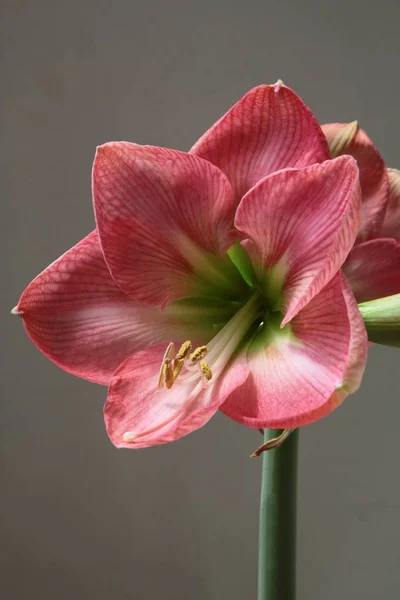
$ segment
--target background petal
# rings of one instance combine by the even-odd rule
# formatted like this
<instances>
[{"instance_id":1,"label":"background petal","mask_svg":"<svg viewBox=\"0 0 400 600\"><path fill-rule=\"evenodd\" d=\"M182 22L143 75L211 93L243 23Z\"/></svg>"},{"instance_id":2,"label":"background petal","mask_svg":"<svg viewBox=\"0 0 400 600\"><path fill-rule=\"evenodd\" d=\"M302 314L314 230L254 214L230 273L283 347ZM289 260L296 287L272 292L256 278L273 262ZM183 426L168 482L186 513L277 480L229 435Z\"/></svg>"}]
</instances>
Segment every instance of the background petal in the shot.
<instances>
[{"instance_id":1,"label":"background petal","mask_svg":"<svg viewBox=\"0 0 400 600\"><path fill-rule=\"evenodd\" d=\"M113 280L104 261L95 230L53 263L32 281L21 296L17 309L23 312L23 320L28 334L34 343L48 358L67 371L94 382L107 384L118 365L134 352L160 340L168 340L179 331L175 317L169 317L153 307L140 306L121 291Z\"/></svg>"},{"instance_id":2,"label":"background petal","mask_svg":"<svg viewBox=\"0 0 400 600\"><path fill-rule=\"evenodd\" d=\"M395 169L387 169L389 185L389 198L384 221L380 233L380 237L384 237L393 238L400 242L400 171Z\"/></svg>"},{"instance_id":3,"label":"background petal","mask_svg":"<svg viewBox=\"0 0 400 600\"><path fill-rule=\"evenodd\" d=\"M376 239L358 245L352 250L343 267L343 270L347 277L358 303L367 301L400 293L400 243L393 239Z\"/></svg>"},{"instance_id":4,"label":"background petal","mask_svg":"<svg viewBox=\"0 0 400 600\"><path fill-rule=\"evenodd\" d=\"M283 428L304 425L324 416L338 405L348 393L355 391L360 383L366 360L367 350L367 341L365 329L354 299L342 275L338 274L291 322L291 338L277 336L273 343L262 345L257 339L248 353L248 363L251 373L245 383L231 394L220 409L228 416L245 425L260 428Z\"/></svg>"},{"instance_id":5,"label":"background petal","mask_svg":"<svg viewBox=\"0 0 400 600\"><path fill-rule=\"evenodd\" d=\"M358 127L355 133L348 139L348 143L340 148L342 153L351 155L357 160L360 171L360 181L362 192L361 217L361 224L358 238L359 242L372 238L378 235L384 219L388 198L388 179L385 164L378 150L365 132ZM321 126L332 149L335 145L335 141L348 129L349 124L334 123ZM333 157L339 155L335 153Z\"/></svg>"},{"instance_id":6,"label":"background petal","mask_svg":"<svg viewBox=\"0 0 400 600\"><path fill-rule=\"evenodd\" d=\"M275 85L262 85L251 90L240 100L199 139L190 151L216 165L226 174L234 189L238 201L252 187L261 179L274 171L288 167L303 167L316 162L321 162L329 158L329 151L319 124L309 109L290 88L279 83Z\"/></svg>"},{"instance_id":7,"label":"background petal","mask_svg":"<svg viewBox=\"0 0 400 600\"><path fill-rule=\"evenodd\" d=\"M246 194L238 207L235 220L236 227L252 240L263 269L267 271L272 268L281 273L283 281L283 305L279 307L285 315L284 324L294 317L322 288L340 268L354 242L358 230L360 194L356 161L350 157L340 157L299 170L283 170L267 177Z\"/></svg>"},{"instance_id":8,"label":"background petal","mask_svg":"<svg viewBox=\"0 0 400 600\"><path fill-rule=\"evenodd\" d=\"M126 360L116 372L111 382L108 396L104 411L106 427L111 440L117 447L142 448L174 441L190 433L206 424L233 389L244 382L248 374L245 356L236 359L233 365L227 367L213 384L203 390L198 380L185 381L177 380L171 389L157 387L159 372L166 345L159 344L134 355ZM128 432L133 432L132 441L127 440L124 436Z\"/></svg>"},{"instance_id":9,"label":"background petal","mask_svg":"<svg viewBox=\"0 0 400 600\"><path fill-rule=\"evenodd\" d=\"M108 267L121 289L137 300L162 305L175 299L193 295L194 263L205 261L206 255L217 255L225 251L232 243L232 226L234 214L233 192L225 176L214 166L198 157L172 150L155 147L116 142L100 147L97 152L93 169L93 190L96 218L102 247Z\"/></svg>"}]
</instances>

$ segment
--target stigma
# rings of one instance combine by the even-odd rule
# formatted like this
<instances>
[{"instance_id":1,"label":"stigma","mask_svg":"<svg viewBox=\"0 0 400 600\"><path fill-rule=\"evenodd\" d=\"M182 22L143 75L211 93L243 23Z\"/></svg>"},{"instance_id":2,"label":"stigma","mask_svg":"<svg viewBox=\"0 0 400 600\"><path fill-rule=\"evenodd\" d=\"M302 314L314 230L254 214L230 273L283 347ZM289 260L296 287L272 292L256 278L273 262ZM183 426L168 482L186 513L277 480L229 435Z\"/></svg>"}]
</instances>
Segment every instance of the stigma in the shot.
<instances>
[{"instance_id":1,"label":"stigma","mask_svg":"<svg viewBox=\"0 0 400 600\"><path fill-rule=\"evenodd\" d=\"M158 381L158 388L164 388L171 389L183 369L184 368L192 371L193 365L198 365L200 373L206 382L210 381L212 377L212 371L207 362L203 360L208 351L207 346L199 346L192 351L192 344L189 339L182 344L177 353L175 349L175 344L171 342L165 351L160 369Z\"/></svg>"}]
</instances>

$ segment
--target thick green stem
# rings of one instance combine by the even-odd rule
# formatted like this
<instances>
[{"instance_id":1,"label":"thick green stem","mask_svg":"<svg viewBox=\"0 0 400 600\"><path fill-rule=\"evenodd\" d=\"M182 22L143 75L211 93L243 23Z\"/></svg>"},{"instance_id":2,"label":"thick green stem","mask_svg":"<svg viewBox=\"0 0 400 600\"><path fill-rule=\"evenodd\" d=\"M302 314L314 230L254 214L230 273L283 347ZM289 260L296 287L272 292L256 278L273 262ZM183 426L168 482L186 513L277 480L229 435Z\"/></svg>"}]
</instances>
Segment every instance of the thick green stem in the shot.
<instances>
[{"instance_id":1,"label":"thick green stem","mask_svg":"<svg viewBox=\"0 0 400 600\"><path fill-rule=\"evenodd\" d=\"M280 447L263 453L261 498L260 509L259 544L258 600L295 600L296 594L296 528L297 506L297 467L298 429L296 429ZM281 430L265 430L264 435L265 442L280 435Z\"/></svg>"}]
</instances>

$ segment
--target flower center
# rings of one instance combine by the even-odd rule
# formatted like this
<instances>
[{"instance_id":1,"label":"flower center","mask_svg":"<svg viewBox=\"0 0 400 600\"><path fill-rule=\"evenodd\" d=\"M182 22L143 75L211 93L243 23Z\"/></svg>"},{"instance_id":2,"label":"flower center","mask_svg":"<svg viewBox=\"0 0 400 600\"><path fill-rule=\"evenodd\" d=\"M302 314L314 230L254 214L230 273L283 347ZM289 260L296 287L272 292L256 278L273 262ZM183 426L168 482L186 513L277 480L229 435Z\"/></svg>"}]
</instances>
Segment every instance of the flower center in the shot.
<instances>
[{"instance_id":1,"label":"flower center","mask_svg":"<svg viewBox=\"0 0 400 600\"><path fill-rule=\"evenodd\" d=\"M192 353L192 342L187 339L181 346L177 353L175 353L175 345L171 342L168 346L163 358L160 370L158 384L159 388L165 387L169 389L172 387L184 367L189 371L191 366L198 365L200 372L206 381L212 380L212 372L210 367L206 361L202 360L206 355L208 351L207 346L199 346Z\"/></svg>"},{"instance_id":2,"label":"flower center","mask_svg":"<svg viewBox=\"0 0 400 600\"><path fill-rule=\"evenodd\" d=\"M257 323L262 314L263 298L257 291L211 340L209 344L197 347L193 350L191 341L187 340L181 346L177 352L172 342L168 345L161 364L157 387L171 389L176 381L181 381L197 383L199 387L198 391L214 383L222 372L247 336L252 330L252 326Z\"/></svg>"}]
</instances>

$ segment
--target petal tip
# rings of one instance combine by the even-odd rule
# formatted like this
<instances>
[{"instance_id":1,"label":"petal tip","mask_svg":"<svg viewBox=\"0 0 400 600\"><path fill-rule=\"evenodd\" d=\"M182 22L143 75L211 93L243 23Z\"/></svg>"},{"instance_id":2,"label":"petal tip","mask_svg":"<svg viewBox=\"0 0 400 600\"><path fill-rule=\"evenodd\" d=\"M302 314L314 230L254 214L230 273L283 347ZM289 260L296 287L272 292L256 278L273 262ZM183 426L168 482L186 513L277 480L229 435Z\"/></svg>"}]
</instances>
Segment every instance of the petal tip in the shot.
<instances>
[{"instance_id":1,"label":"petal tip","mask_svg":"<svg viewBox=\"0 0 400 600\"><path fill-rule=\"evenodd\" d=\"M107 142L96 147L95 159L105 159L120 149L124 146L125 142L115 141L110 141L112 142Z\"/></svg>"},{"instance_id":2,"label":"petal tip","mask_svg":"<svg viewBox=\"0 0 400 600\"><path fill-rule=\"evenodd\" d=\"M112 149L113 143L111 142L107 142L96 147L96 158L101 158L106 156Z\"/></svg>"},{"instance_id":3,"label":"petal tip","mask_svg":"<svg viewBox=\"0 0 400 600\"><path fill-rule=\"evenodd\" d=\"M122 441L126 443L134 443L136 438L138 437L138 434L130 431L127 432L122 435Z\"/></svg>"},{"instance_id":4,"label":"petal tip","mask_svg":"<svg viewBox=\"0 0 400 600\"><path fill-rule=\"evenodd\" d=\"M15 316L23 316L24 312L24 311L19 308L17 304L10 312L11 314Z\"/></svg>"}]
</instances>

